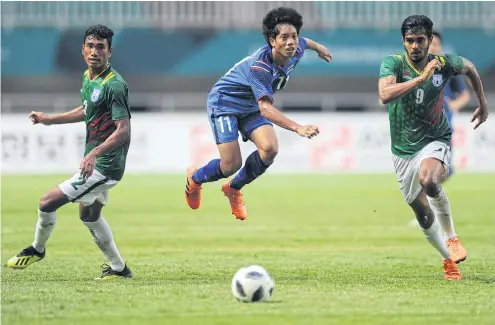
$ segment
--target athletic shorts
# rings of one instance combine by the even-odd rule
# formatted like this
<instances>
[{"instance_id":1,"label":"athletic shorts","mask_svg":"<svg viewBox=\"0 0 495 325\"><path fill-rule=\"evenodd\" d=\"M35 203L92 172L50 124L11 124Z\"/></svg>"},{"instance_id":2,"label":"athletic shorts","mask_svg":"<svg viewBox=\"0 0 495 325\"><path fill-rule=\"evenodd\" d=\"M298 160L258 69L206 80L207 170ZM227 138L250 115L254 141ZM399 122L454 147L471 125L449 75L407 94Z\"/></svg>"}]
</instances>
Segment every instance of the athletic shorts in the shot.
<instances>
[{"instance_id":1,"label":"athletic shorts","mask_svg":"<svg viewBox=\"0 0 495 325\"><path fill-rule=\"evenodd\" d=\"M443 142L435 141L427 145L412 157L404 158L393 155L393 164L397 176L400 189L407 203L410 204L415 200L422 189L422 187L419 181L419 170L422 161L427 158L435 158L439 160L443 163L446 173L448 173L450 164L451 154L451 147Z\"/></svg>"},{"instance_id":2,"label":"athletic shorts","mask_svg":"<svg viewBox=\"0 0 495 325\"><path fill-rule=\"evenodd\" d=\"M262 125L272 125L272 123L258 112L246 114L228 114L222 113L222 115L217 115L209 109L209 120L210 124L216 144L226 143L234 141L238 139L239 133L240 133L244 142L250 139L251 133Z\"/></svg>"},{"instance_id":3,"label":"athletic shorts","mask_svg":"<svg viewBox=\"0 0 495 325\"><path fill-rule=\"evenodd\" d=\"M71 202L76 203L81 203L85 206L90 206L96 201L100 202L101 204L106 205L108 201L108 193L110 189L116 185L118 181L110 179L96 170L94 170L91 176L85 181L79 172L75 174L69 179L61 183L59 187L64 194L68 197Z\"/></svg>"}]
</instances>

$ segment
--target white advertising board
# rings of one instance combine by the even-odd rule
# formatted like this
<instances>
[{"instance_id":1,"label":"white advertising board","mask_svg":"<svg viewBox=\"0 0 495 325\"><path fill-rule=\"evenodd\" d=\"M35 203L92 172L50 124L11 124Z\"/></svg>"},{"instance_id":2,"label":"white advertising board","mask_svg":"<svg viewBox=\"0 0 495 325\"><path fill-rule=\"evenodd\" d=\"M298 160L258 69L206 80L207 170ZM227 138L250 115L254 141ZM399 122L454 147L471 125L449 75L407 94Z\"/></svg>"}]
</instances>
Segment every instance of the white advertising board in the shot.
<instances>
[{"instance_id":1,"label":"white advertising board","mask_svg":"<svg viewBox=\"0 0 495 325\"><path fill-rule=\"evenodd\" d=\"M315 113L307 114L295 113L288 116L299 122L319 125L321 134L312 140L299 137L297 134L275 127L279 140L279 155L269 172L296 173L392 173L388 117L386 113ZM132 121L132 140L126 167L126 173L181 173L191 164L201 165L210 160L219 157L206 114L181 114L149 113L147 114L134 114ZM83 123L50 126L32 125L26 115L2 115L1 127L2 161L2 174L28 174L73 173L77 170L84 151L85 127ZM454 150L453 160L458 171L475 172L495 172L495 119L490 119L477 130L473 131L469 113L456 116L453 144ZM241 142L241 149L244 158L256 148L251 142L245 143Z\"/></svg>"}]
</instances>

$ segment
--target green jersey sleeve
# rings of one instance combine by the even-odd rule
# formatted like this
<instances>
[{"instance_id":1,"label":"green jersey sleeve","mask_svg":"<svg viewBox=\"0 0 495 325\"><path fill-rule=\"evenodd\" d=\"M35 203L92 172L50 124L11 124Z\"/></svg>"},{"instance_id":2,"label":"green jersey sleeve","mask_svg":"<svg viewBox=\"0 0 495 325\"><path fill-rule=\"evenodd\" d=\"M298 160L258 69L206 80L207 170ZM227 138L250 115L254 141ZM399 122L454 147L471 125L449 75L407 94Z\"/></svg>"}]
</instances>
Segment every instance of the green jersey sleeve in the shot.
<instances>
[{"instance_id":1,"label":"green jersey sleeve","mask_svg":"<svg viewBox=\"0 0 495 325\"><path fill-rule=\"evenodd\" d=\"M128 90L127 86L123 83L119 81L114 81L108 85L107 89L107 97L109 109L111 112L112 120L119 120L129 118L131 117L129 104L128 101Z\"/></svg>"},{"instance_id":2,"label":"green jersey sleeve","mask_svg":"<svg viewBox=\"0 0 495 325\"><path fill-rule=\"evenodd\" d=\"M389 76L393 75L397 77L398 75L399 69L399 65L400 61L399 60L395 55L390 55L392 56L387 56L382 62L380 68L380 72L379 79Z\"/></svg>"},{"instance_id":3,"label":"green jersey sleeve","mask_svg":"<svg viewBox=\"0 0 495 325\"><path fill-rule=\"evenodd\" d=\"M445 54L445 65L451 70L453 75L461 75L464 68L464 64L462 58L462 57L452 54Z\"/></svg>"}]
</instances>

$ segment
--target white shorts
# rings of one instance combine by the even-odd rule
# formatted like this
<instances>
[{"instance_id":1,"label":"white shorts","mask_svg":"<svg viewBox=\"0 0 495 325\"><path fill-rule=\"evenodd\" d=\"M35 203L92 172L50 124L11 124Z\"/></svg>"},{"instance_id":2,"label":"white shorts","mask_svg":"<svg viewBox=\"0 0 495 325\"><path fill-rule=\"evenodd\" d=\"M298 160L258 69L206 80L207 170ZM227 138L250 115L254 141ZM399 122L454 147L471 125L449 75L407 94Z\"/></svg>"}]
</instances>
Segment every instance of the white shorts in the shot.
<instances>
[{"instance_id":1,"label":"white shorts","mask_svg":"<svg viewBox=\"0 0 495 325\"><path fill-rule=\"evenodd\" d=\"M422 187L419 181L419 171L421 163L425 158L435 158L444 163L445 173L448 173L448 169L450 164L451 154L451 147L443 142L435 141L425 146L424 148L412 157L404 158L393 155L393 163L401 191L407 203L410 204L415 200L422 189Z\"/></svg>"},{"instance_id":2,"label":"white shorts","mask_svg":"<svg viewBox=\"0 0 495 325\"><path fill-rule=\"evenodd\" d=\"M60 184L59 187L64 194L68 197L71 202L76 203L81 203L85 206L91 206L97 199L101 204L106 205L108 201L108 191L119 182L118 181L110 179L96 170L94 170L92 175L86 180L83 179L79 172L75 174L69 179Z\"/></svg>"}]
</instances>

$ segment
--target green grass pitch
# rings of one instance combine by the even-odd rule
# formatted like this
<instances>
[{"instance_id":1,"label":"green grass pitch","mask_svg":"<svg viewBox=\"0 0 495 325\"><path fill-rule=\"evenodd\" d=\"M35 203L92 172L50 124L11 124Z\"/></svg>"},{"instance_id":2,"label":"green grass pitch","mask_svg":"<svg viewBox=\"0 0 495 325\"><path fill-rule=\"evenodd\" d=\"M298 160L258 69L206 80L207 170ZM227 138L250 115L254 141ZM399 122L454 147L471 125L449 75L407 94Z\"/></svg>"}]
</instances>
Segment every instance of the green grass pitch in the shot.
<instances>
[{"instance_id":1,"label":"green grass pitch","mask_svg":"<svg viewBox=\"0 0 495 325\"><path fill-rule=\"evenodd\" d=\"M205 185L201 210L191 211L184 201L184 176L128 176L111 191L109 205L103 212L113 230L118 247L134 273L133 280L100 283L92 280L101 273L100 265L105 262L85 226L79 221L77 205L68 205L59 210L57 225L47 246L47 257L24 271L2 268L2 325L43 324L89 324L199 324L264 324L268 325L307 324L434 324L495 325L495 175L456 175L445 186L451 202L457 232L468 250L468 260L460 265L464 278L457 282L444 282L440 256L428 243L419 229L407 225L414 215L401 196L394 175L281 176L268 174L245 188L244 195L249 212L249 218L243 222L236 220L220 190L221 182ZM1 184L2 264L32 242L37 218L37 202L44 192L71 175L47 176L3 176ZM247 264L259 264L267 268L276 281L273 303L241 304L231 296L230 281L237 269Z\"/></svg>"}]
</instances>

